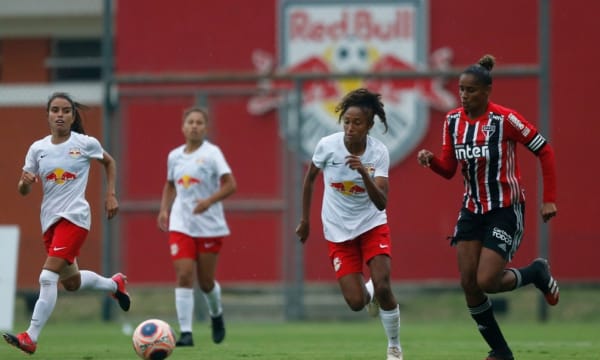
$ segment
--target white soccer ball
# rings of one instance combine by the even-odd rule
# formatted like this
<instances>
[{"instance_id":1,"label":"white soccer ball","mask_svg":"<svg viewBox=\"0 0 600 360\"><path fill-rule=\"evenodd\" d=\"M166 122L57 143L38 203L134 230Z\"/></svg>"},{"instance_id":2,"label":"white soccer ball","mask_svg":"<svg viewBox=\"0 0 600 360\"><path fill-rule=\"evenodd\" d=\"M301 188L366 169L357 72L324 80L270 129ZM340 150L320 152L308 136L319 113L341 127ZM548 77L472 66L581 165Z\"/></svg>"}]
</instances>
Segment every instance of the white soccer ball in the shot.
<instances>
[{"instance_id":1,"label":"white soccer ball","mask_svg":"<svg viewBox=\"0 0 600 360\"><path fill-rule=\"evenodd\" d=\"M132 337L133 347L138 356L145 360L162 360L167 358L172 352L176 343L174 331L168 323L159 319L148 319L139 324L134 331Z\"/></svg>"}]
</instances>

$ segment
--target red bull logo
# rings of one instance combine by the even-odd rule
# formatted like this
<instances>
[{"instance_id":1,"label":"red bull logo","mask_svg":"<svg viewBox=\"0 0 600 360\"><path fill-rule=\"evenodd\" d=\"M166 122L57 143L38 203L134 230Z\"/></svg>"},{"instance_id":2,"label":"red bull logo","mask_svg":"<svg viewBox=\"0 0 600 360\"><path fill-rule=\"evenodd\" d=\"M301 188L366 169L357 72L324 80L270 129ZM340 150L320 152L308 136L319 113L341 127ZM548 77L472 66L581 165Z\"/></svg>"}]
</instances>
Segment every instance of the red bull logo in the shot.
<instances>
[{"instance_id":1,"label":"red bull logo","mask_svg":"<svg viewBox=\"0 0 600 360\"><path fill-rule=\"evenodd\" d=\"M199 184L200 183L200 179L195 178L188 175L185 175L178 179L176 184L181 185L186 189L195 184Z\"/></svg>"},{"instance_id":2,"label":"red bull logo","mask_svg":"<svg viewBox=\"0 0 600 360\"><path fill-rule=\"evenodd\" d=\"M48 181L53 182L59 185L61 185L69 181L75 180L77 178L77 174L70 172L60 168L57 168L45 176L45 180Z\"/></svg>"},{"instance_id":3,"label":"red bull logo","mask_svg":"<svg viewBox=\"0 0 600 360\"><path fill-rule=\"evenodd\" d=\"M435 78L352 77L353 74L411 71L426 69L443 70L449 68L453 52L447 48L441 48L429 54L425 47L427 10L421 1L369 2L368 6L335 1L305 2L297 0L281 0L280 42L279 67L272 55L257 49L251 57L258 73L267 74L277 70L290 73L351 74L345 79L310 79L303 82L300 122L290 108L288 132L285 136L301 138L302 155L309 159L318 140L322 137L342 129L337 122L338 116L334 111L336 105L346 93L362 86L381 94L385 105L389 131L385 135L378 120L371 134L384 142L390 151L390 158L393 163L400 161L420 142L428 127L429 107L444 111L456 107L456 97L444 87L446 81L443 77ZM248 103L248 110L251 114L260 115L289 102L280 95L262 95L251 98ZM264 81L257 85L267 90L292 88L290 83Z\"/></svg>"},{"instance_id":4,"label":"red bull logo","mask_svg":"<svg viewBox=\"0 0 600 360\"><path fill-rule=\"evenodd\" d=\"M362 194L366 192L366 189L362 187L351 181L345 181L343 182L334 182L330 183L330 187L344 195L350 196L351 195L355 195Z\"/></svg>"}]
</instances>

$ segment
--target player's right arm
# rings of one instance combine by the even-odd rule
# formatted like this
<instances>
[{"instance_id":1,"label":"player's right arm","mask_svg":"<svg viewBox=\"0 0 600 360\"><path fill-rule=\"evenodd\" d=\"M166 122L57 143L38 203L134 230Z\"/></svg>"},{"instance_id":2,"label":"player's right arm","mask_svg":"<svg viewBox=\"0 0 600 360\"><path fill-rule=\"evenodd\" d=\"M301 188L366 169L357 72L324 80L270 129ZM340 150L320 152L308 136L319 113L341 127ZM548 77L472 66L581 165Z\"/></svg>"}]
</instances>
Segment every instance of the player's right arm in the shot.
<instances>
[{"instance_id":1,"label":"player's right arm","mask_svg":"<svg viewBox=\"0 0 600 360\"><path fill-rule=\"evenodd\" d=\"M37 182L37 176L29 172L25 171L21 174L21 179L19 179L18 189L20 194L24 196L30 193L31 191L31 184Z\"/></svg>"},{"instance_id":2,"label":"player's right arm","mask_svg":"<svg viewBox=\"0 0 600 360\"><path fill-rule=\"evenodd\" d=\"M160 209L157 220L158 227L163 231L168 231L169 223L169 213L174 200L176 196L176 190L175 185L173 181L167 181L164 186L162 194L161 201Z\"/></svg>"},{"instance_id":3,"label":"player's right arm","mask_svg":"<svg viewBox=\"0 0 600 360\"><path fill-rule=\"evenodd\" d=\"M304 243L307 239L309 235L310 231L310 210L314 185L315 180L320 171L320 170L315 164L311 162L310 166L305 176L303 184L302 199L302 213L300 221L295 231L301 242Z\"/></svg>"}]
</instances>

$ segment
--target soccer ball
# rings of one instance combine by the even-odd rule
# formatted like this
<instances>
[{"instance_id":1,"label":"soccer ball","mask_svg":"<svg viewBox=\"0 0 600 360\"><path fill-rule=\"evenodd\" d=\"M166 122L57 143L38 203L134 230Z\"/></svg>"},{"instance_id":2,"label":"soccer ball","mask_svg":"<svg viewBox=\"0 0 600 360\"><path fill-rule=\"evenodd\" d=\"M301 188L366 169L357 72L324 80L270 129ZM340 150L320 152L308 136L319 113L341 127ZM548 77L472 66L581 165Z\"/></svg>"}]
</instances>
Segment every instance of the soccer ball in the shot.
<instances>
[{"instance_id":1,"label":"soccer ball","mask_svg":"<svg viewBox=\"0 0 600 360\"><path fill-rule=\"evenodd\" d=\"M175 346L175 335L173 330L169 324L159 319L150 319L144 321L137 326L133 333L132 339L133 343L133 347L138 356L145 360L162 360L167 358L172 352Z\"/></svg>"}]
</instances>

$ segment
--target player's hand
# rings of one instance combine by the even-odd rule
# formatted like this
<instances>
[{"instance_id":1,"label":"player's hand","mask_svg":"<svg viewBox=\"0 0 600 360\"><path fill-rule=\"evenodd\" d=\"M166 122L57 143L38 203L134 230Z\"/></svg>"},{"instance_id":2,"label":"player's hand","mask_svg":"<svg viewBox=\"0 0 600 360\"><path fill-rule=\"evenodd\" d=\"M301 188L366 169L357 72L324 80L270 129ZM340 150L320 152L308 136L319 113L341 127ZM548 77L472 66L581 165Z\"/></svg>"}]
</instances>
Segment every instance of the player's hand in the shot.
<instances>
[{"instance_id":1,"label":"player's hand","mask_svg":"<svg viewBox=\"0 0 600 360\"><path fill-rule=\"evenodd\" d=\"M105 200L105 208L107 216L108 219L112 219L113 217L117 215L119 207L117 199L115 195L115 194L110 193L112 194L108 194Z\"/></svg>"},{"instance_id":2,"label":"player's hand","mask_svg":"<svg viewBox=\"0 0 600 360\"><path fill-rule=\"evenodd\" d=\"M169 214L168 211L160 211L158 216L157 219L157 223L158 227L161 231L166 232L168 231L169 218Z\"/></svg>"},{"instance_id":3,"label":"player's hand","mask_svg":"<svg viewBox=\"0 0 600 360\"><path fill-rule=\"evenodd\" d=\"M345 163L350 169L355 170L362 174L366 172L359 156L353 155L349 155L345 157L346 162Z\"/></svg>"},{"instance_id":4,"label":"player's hand","mask_svg":"<svg viewBox=\"0 0 600 360\"><path fill-rule=\"evenodd\" d=\"M420 165L424 167L430 167L434 154L430 151L425 149L423 149L419 151L417 156L417 160Z\"/></svg>"},{"instance_id":5,"label":"player's hand","mask_svg":"<svg viewBox=\"0 0 600 360\"><path fill-rule=\"evenodd\" d=\"M212 204L209 199L201 199L199 200L198 200L196 205L193 211L193 214L200 214L206 211Z\"/></svg>"},{"instance_id":6,"label":"player's hand","mask_svg":"<svg viewBox=\"0 0 600 360\"><path fill-rule=\"evenodd\" d=\"M309 235L310 230L310 226L308 222L303 220L302 219L296 228L295 232L297 236L298 236L301 243L305 243Z\"/></svg>"},{"instance_id":7,"label":"player's hand","mask_svg":"<svg viewBox=\"0 0 600 360\"><path fill-rule=\"evenodd\" d=\"M29 172L23 170L20 180L24 185L30 185L38 181L38 177L33 174Z\"/></svg>"},{"instance_id":8,"label":"player's hand","mask_svg":"<svg viewBox=\"0 0 600 360\"><path fill-rule=\"evenodd\" d=\"M555 203L543 203L541 208L540 213L544 222L548 222L549 220L557 215L557 208Z\"/></svg>"}]
</instances>

